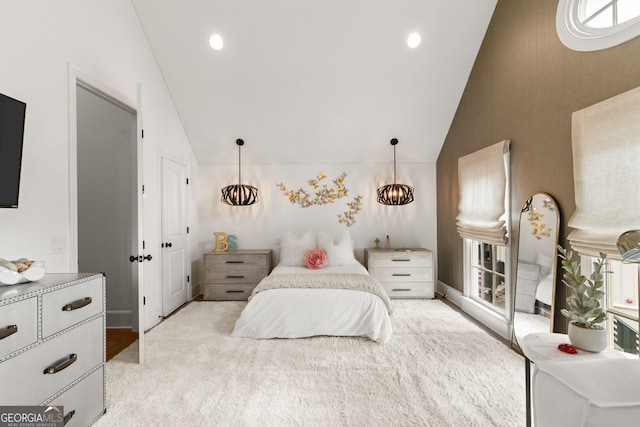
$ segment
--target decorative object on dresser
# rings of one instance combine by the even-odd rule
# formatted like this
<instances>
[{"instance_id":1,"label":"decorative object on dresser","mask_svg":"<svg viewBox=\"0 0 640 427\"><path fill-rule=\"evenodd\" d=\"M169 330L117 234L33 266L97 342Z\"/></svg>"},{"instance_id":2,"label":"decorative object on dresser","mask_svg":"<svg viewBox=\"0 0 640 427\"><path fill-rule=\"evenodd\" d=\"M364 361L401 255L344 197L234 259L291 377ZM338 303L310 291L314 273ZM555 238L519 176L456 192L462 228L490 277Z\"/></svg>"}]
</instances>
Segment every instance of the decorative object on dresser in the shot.
<instances>
[{"instance_id":1,"label":"decorative object on dresser","mask_svg":"<svg viewBox=\"0 0 640 427\"><path fill-rule=\"evenodd\" d=\"M405 184L397 184L396 177L396 146L398 143L398 138L393 138L389 143L393 146L394 154L394 169L393 184L388 184L378 188L377 191L377 198L378 202L384 205L392 205L390 206L405 205L414 201L414 188Z\"/></svg>"},{"instance_id":2,"label":"decorative object on dresser","mask_svg":"<svg viewBox=\"0 0 640 427\"><path fill-rule=\"evenodd\" d=\"M378 249L366 248L365 253L365 263L370 275L378 279L387 292L390 298L434 298L433 260L433 256L430 250L422 248L400 249Z\"/></svg>"},{"instance_id":3,"label":"decorative object on dresser","mask_svg":"<svg viewBox=\"0 0 640 427\"><path fill-rule=\"evenodd\" d=\"M82 274L47 274L36 284L24 284L0 288L0 376L2 383L0 390L0 401L2 405L15 406L47 405L64 407L66 425L86 426L96 421L105 412L105 359L105 277L101 274L86 273Z\"/></svg>"},{"instance_id":4,"label":"decorative object on dresser","mask_svg":"<svg viewBox=\"0 0 640 427\"><path fill-rule=\"evenodd\" d=\"M252 291L259 282L271 272L272 266L272 250L238 250L231 252L211 252L204 254L204 280L202 292L204 300L247 300Z\"/></svg>"},{"instance_id":5,"label":"decorative object on dresser","mask_svg":"<svg viewBox=\"0 0 640 427\"><path fill-rule=\"evenodd\" d=\"M46 273L44 262L31 260L25 258L21 258L16 260L10 261L0 258L0 285L11 285L40 280Z\"/></svg>"},{"instance_id":6,"label":"decorative object on dresser","mask_svg":"<svg viewBox=\"0 0 640 427\"><path fill-rule=\"evenodd\" d=\"M236 143L238 146L238 184L232 184L225 187L221 190L222 194L221 201L226 204L233 206L247 206L258 202L258 190L256 187L249 185L245 185L241 183L241 148L244 144L243 139L237 139Z\"/></svg>"}]
</instances>

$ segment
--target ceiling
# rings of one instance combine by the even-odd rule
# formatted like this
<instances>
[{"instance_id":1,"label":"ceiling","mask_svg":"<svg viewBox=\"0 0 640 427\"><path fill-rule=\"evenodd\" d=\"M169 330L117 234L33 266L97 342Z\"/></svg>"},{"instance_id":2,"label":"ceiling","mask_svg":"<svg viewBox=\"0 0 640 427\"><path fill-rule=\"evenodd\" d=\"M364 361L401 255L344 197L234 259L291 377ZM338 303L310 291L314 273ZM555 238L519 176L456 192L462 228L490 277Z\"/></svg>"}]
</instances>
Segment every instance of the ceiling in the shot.
<instances>
[{"instance_id":1,"label":"ceiling","mask_svg":"<svg viewBox=\"0 0 640 427\"><path fill-rule=\"evenodd\" d=\"M392 161L391 137L399 138L397 149L398 162L436 162L497 0L132 0L184 127L200 164L222 165L237 163L237 137L245 140L242 154L243 164L379 163ZM223 36L224 48L218 51L211 49L208 40L213 33ZM406 38L414 31L421 35L422 43L413 50L406 45Z\"/></svg>"}]
</instances>

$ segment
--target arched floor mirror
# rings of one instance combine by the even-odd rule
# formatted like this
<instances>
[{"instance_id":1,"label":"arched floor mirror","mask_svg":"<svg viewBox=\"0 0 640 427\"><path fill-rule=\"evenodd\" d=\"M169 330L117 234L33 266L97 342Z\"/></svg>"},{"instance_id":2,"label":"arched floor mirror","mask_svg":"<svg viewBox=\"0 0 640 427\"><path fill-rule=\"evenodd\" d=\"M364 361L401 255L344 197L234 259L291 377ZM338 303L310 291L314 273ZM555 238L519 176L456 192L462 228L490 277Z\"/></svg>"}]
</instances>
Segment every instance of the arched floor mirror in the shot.
<instances>
[{"instance_id":1,"label":"arched floor mirror","mask_svg":"<svg viewBox=\"0 0 640 427\"><path fill-rule=\"evenodd\" d=\"M556 281L557 258L556 247L558 242L559 214L556 202L548 193L536 193L529 197L522 205L519 224L519 238L517 244L517 261L515 275L515 284L512 315L513 323L511 344L513 348L520 349L518 343L528 334L538 332L552 332Z\"/></svg>"}]
</instances>

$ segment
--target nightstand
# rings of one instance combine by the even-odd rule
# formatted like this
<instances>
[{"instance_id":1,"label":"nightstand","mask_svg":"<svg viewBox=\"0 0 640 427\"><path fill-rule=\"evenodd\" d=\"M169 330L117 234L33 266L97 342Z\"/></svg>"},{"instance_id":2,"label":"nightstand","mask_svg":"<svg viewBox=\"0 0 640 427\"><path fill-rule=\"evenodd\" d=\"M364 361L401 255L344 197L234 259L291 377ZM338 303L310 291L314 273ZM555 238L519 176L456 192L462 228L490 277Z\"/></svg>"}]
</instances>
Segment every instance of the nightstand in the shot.
<instances>
[{"instance_id":1,"label":"nightstand","mask_svg":"<svg viewBox=\"0 0 640 427\"><path fill-rule=\"evenodd\" d=\"M371 276L376 278L382 284L390 298L434 298L433 260L432 251L422 248L400 249L378 249L366 248L365 253L365 265Z\"/></svg>"},{"instance_id":2,"label":"nightstand","mask_svg":"<svg viewBox=\"0 0 640 427\"><path fill-rule=\"evenodd\" d=\"M558 345L562 343L570 343L567 334L551 333L533 333L525 336L522 341L521 348L525 358L525 388L526 410L526 426L532 426L532 408L538 419L534 425L542 426L561 425L578 425L581 417L589 411L586 410L575 410L583 404L582 399L588 399L587 393L580 393L578 398L574 396L574 387L570 380L558 381L545 372L549 363L565 363L565 369L559 370L568 372L575 361L591 361L615 359L626 359L623 353L608 348L601 352L594 353L578 349L578 354L568 354L558 350ZM534 372L534 384L532 384L531 369L531 362L543 368L543 385L547 391L546 396L540 396L539 400L544 398L545 402L532 401L532 391L535 391L538 372ZM589 378L594 376L584 376L584 380L578 381L582 387L589 386ZM591 411L597 410L598 405L591 405ZM570 398L572 402L577 402L574 407L568 404ZM563 413L560 417L556 411L559 407ZM635 399L636 409L640 406L638 399ZM547 412L543 421L541 412ZM559 400L563 402L562 406L556 405ZM598 385L593 384L593 389L597 389ZM611 423L610 425L623 425L621 424ZM610 403L616 399L610 399ZM561 418L564 422L558 422ZM569 417L570 421L564 419ZM543 388L539 383L538 387Z\"/></svg>"},{"instance_id":3,"label":"nightstand","mask_svg":"<svg viewBox=\"0 0 640 427\"><path fill-rule=\"evenodd\" d=\"M269 274L272 268L272 250L238 250L226 252L211 252L204 254L204 281L202 285L203 300L247 300L256 285Z\"/></svg>"}]
</instances>

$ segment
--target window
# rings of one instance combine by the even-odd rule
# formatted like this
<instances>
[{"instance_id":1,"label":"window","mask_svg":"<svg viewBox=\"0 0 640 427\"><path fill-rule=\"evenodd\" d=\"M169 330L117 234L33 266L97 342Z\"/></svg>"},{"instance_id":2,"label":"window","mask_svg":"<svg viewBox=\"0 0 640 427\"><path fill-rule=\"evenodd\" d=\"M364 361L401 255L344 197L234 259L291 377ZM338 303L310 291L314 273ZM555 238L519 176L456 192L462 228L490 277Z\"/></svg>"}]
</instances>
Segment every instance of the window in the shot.
<instances>
[{"instance_id":1,"label":"window","mask_svg":"<svg viewBox=\"0 0 640 427\"><path fill-rule=\"evenodd\" d=\"M630 40L640 35L640 2L636 0L559 0L556 22L557 32L562 42L569 48L580 51L589 51L609 48Z\"/></svg>"},{"instance_id":2,"label":"window","mask_svg":"<svg viewBox=\"0 0 640 427\"><path fill-rule=\"evenodd\" d=\"M468 270L469 296L473 299L496 311L505 314L506 289L505 284L506 246L487 243L475 240L465 239L465 245L468 255Z\"/></svg>"},{"instance_id":3,"label":"window","mask_svg":"<svg viewBox=\"0 0 640 427\"><path fill-rule=\"evenodd\" d=\"M625 264L618 260L606 259L606 273L604 279L606 293L603 304L608 313L607 327L610 337L610 343L618 350L635 355L639 355L639 307L638 303L639 293L638 285L640 278L640 269L638 264ZM590 275L595 258L587 256L581 256L582 268L589 271L583 271L583 275Z\"/></svg>"},{"instance_id":4,"label":"window","mask_svg":"<svg viewBox=\"0 0 640 427\"><path fill-rule=\"evenodd\" d=\"M459 195L460 197L456 221L458 233L463 240L464 295L480 304L482 308L491 313L497 312L505 318L510 314L504 308L509 306L510 291L506 289L508 258L508 238L509 232L507 220L510 216L509 209L509 188L510 140L505 140L458 158Z\"/></svg>"}]
</instances>

